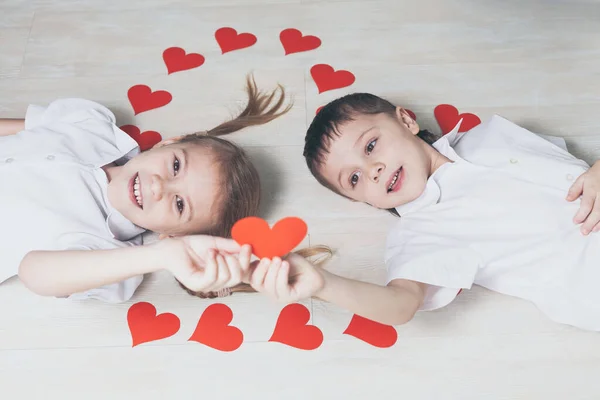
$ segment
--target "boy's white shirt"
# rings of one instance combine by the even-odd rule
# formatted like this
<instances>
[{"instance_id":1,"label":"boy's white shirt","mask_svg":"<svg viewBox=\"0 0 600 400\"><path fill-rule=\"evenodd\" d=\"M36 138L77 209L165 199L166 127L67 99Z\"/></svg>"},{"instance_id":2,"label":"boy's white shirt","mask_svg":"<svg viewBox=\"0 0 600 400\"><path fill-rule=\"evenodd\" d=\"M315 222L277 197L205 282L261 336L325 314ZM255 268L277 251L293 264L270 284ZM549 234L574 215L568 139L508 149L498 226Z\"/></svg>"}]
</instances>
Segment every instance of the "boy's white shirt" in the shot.
<instances>
[{"instance_id":1,"label":"boy's white shirt","mask_svg":"<svg viewBox=\"0 0 600 400\"><path fill-rule=\"evenodd\" d=\"M25 130L17 134L0 138L0 180L2 187L0 194L0 219L3 225L0 235L0 283L17 274L20 262L27 252L34 250L82 250L111 249L142 244L142 234L146 230L133 224L109 204L107 196L108 178L101 167L112 162L122 164L139 153L139 146L132 138L116 126L114 114L104 106L91 101L80 99L60 99L53 102L47 107L29 106L25 120ZM74 299L93 298L108 302L120 302L129 300L143 279L142 275L124 281L69 296Z\"/></svg>"},{"instance_id":2,"label":"boy's white shirt","mask_svg":"<svg viewBox=\"0 0 600 400\"><path fill-rule=\"evenodd\" d=\"M408 279L429 284L422 310L438 309L452 302L459 290L476 284L498 292L530 300L552 320L586 329L600 330L600 293L597 283L600 279L600 234L581 235L580 226L573 223L573 218L579 209L580 201L566 202L567 192L576 179L589 168L588 164L568 153L564 140L535 134L499 116L495 116L465 133L458 133L460 122L454 130L433 144L436 149L454 162L442 165L429 179L424 192L414 201L396 208L401 217L388 234L385 258L388 274L387 283L395 279Z\"/></svg>"}]
</instances>

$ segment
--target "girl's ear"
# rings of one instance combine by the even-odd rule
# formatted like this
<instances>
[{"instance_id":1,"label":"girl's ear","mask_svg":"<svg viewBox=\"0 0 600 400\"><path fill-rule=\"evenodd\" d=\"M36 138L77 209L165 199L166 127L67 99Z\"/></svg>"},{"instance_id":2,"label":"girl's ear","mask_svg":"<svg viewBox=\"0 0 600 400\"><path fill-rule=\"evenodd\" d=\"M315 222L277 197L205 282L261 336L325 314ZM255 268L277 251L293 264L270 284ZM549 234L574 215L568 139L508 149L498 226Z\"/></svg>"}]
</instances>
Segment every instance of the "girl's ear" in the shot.
<instances>
[{"instance_id":1,"label":"girl's ear","mask_svg":"<svg viewBox=\"0 0 600 400\"><path fill-rule=\"evenodd\" d=\"M153 148L157 148L172 144L177 142L182 139L184 135L180 135L180 136L173 137L168 139L166 139L156 144Z\"/></svg>"},{"instance_id":2,"label":"girl's ear","mask_svg":"<svg viewBox=\"0 0 600 400\"><path fill-rule=\"evenodd\" d=\"M419 133L420 129L418 124L410 115L404 108L398 106L396 109L396 115L399 121L403 124L409 129L411 133L415 135Z\"/></svg>"}]
</instances>

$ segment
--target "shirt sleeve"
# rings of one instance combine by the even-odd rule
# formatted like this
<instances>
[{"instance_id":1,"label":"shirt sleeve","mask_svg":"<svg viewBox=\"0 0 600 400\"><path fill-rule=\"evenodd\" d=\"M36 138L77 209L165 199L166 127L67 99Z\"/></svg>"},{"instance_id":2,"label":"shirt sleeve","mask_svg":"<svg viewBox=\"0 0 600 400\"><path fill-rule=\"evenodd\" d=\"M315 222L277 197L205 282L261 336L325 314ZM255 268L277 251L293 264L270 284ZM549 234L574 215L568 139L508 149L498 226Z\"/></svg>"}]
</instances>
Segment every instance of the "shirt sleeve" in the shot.
<instances>
[{"instance_id":1,"label":"shirt sleeve","mask_svg":"<svg viewBox=\"0 0 600 400\"><path fill-rule=\"evenodd\" d=\"M397 240L393 243L388 242L386 253L387 280L386 284L396 279L404 279L424 283L428 285L424 301L420 309L426 311L442 308L452 302L461 289L470 289L474 283L477 272L481 264L480 258L477 253L467 247L449 242L441 243L439 238L420 236L403 240L396 235L391 236Z\"/></svg>"},{"instance_id":2,"label":"shirt sleeve","mask_svg":"<svg viewBox=\"0 0 600 400\"><path fill-rule=\"evenodd\" d=\"M94 299L109 303L120 303L130 300L133 295L142 282L144 277L143 275L132 277L122 281L81 292L72 294L66 298L77 300ZM115 239L107 239L88 234L64 235L57 241L55 249L60 250L107 250L132 246L132 243L119 241Z\"/></svg>"},{"instance_id":3,"label":"shirt sleeve","mask_svg":"<svg viewBox=\"0 0 600 400\"><path fill-rule=\"evenodd\" d=\"M108 108L90 100L75 98L56 99L46 107L35 105L30 105L27 110L25 120L25 128L29 130L39 126L59 121L70 122L75 122L91 118L109 122L114 124L116 120L115 116Z\"/></svg>"}]
</instances>

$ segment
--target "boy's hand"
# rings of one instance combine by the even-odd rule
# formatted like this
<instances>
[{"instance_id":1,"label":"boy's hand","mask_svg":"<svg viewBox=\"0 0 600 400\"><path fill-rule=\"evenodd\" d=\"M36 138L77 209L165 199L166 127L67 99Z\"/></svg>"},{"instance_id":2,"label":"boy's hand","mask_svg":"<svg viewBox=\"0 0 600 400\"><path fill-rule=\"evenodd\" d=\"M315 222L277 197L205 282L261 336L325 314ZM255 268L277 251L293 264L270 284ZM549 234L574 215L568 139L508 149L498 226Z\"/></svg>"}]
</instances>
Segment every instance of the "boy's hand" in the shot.
<instances>
[{"instance_id":1,"label":"boy's hand","mask_svg":"<svg viewBox=\"0 0 600 400\"><path fill-rule=\"evenodd\" d=\"M163 253L166 258L167 269L174 275L176 279L189 289L193 291L214 291L224 288L234 286L243 281L248 272L252 253L249 245L241 246L233 240L203 235L192 235L179 238L167 239L166 247Z\"/></svg>"},{"instance_id":2,"label":"boy's hand","mask_svg":"<svg viewBox=\"0 0 600 400\"><path fill-rule=\"evenodd\" d=\"M581 196L581 204L579 209L574 218L574 223L578 224L582 224L581 229L582 233L586 235L593 231L596 232L600 230L600 161L598 161L587 171L578 177L569 190L567 197L567 201L573 201L577 199Z\"/></svg>"},{"instance_id":3,"label":"boy's hand","mask_svg":"<svg viewBox=\"0 0 600 400\"><path fill-rule=\"evenodd\" d=\"M264 258L258 262L253 263L251 273L247 282L258 292L264 293L278 301L289 303L312 297L324 287L324 279L322 275L313 264L297 254L292 253L287 256L285 262L278 258L269 259Z\"/></svg>"}]
</instances>

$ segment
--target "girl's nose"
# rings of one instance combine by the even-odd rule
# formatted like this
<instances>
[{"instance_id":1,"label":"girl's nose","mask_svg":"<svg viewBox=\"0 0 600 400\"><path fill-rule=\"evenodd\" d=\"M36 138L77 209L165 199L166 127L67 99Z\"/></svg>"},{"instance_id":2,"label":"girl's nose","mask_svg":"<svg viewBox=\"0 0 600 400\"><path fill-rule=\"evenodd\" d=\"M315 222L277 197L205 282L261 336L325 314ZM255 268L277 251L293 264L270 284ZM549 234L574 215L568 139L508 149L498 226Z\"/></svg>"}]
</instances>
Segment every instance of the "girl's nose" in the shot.
<instances>
[{"instance_id":1,"label":"girl's nose","mask_svg":"<svg viewBox=\"0 0 600 400\"><path fill-rule=\"evenodd\" d=\"M157 175L153 175L151 179L151 190L153 198L156 201L160 201L163 195L164 187L162 179Z\"/></svg>"}]
</instances>

